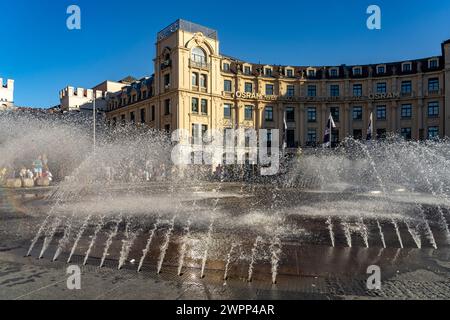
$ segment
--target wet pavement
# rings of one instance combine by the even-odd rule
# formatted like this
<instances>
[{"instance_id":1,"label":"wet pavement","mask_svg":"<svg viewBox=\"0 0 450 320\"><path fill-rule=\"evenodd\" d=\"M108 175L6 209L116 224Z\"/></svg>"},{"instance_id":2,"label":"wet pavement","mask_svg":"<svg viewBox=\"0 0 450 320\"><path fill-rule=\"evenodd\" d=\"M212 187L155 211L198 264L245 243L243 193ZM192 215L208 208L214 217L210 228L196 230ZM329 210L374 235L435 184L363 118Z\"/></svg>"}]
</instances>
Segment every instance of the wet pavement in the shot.
<instances>
[{"instance_id":1,"label":"wet pavement","mask_svg":"<svg viewBox=\"0 0 450 320\"><path fill-rule=\"evenodd\" d=\"M122 270L117 270L122 245L124 225L112 245L103 268L98 268L110 225L106 225L98 238L98 245L94 247L86 266L83 266L84 255L90 243L95 224L90 225L73 256L71 264L81 266L81 290L69 290L66 283L68 278L66 262L69 252L66 248L57 262L51 262L62 234L60 229L42 259L37 259L44 240L40 238L30 257L25 257L31 240L45 217L51 203L44 199L52 190L36 190L18 193L3 188L0 192L0 299L181 299L197 300L212 299L313 299L450 299L450 249L438 225L432 224L438 248L434 249L423 235L419 250L403 224L399 227L405 247L400 248L393 228L386 223L382 225L385 231L387 248L383 248L373 223L367 220L370 247L366 248L362 237L355 230L351 249L347 246L345 235L335 217L336 248L331 245L324 217L290 215L287 219L295 225L294 234L282 240L282 251L276 284L272 284L272 273L270 239L266 239L254 265L252 282L248 282L249 258L255 237L259 233L244 228L235 234L233 240L225 226L217 227L205 273L205 278L201 279L201 265L202 249L190 248L180 276L178 274L179 250L184 234L183 223L175 227L160 274L156 273L161 244L167 232L167 224L157 232L141 272L137 272L137 265L148 237L148 231L154 220L146 221L132 248ZM229 210L243 212L264 208L271 199L258 195L252 205L238 197L230 197L222 204ZM382 286L380 290L367 290L367 268L371 265L378 265L381 269ZM223 279L230 242L240 238L240 254L236 254L230 263L227 282ZM201 224L191 230L191 243L202 248L208 224ZM303 193L294 195L302 203L315 203L315 193ZM234 190L240 187L229 184L229 189ZM295 235L300 229L304 231L299 235Z\"/></svg>"}]
</instances>

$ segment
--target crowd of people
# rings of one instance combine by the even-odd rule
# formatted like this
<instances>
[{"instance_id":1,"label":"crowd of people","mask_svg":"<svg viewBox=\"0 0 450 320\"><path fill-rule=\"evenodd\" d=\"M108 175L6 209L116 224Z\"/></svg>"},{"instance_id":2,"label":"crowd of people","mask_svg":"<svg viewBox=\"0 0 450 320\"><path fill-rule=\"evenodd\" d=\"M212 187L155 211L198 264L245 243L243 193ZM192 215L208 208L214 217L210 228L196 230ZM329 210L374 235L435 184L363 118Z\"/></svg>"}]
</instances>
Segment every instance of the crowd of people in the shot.
<instances>
[{"instance_id":1,"label":"crowd of people","mask_svg":"<svg viewBox=\"0 0 450 320\"><path fill-rule=\"evenodd\" d=\"M16 181L21 180L22 186L26 186L28 187L36 185L49 185L53 180L53 176L49 168L48 161L48 157L44 154L39 156L31 162L29 167L25 166L21 166L17 167L12 166L0 168L0 184L7 184L8 180L16 182Z\"/></svg>"}]
</instances>

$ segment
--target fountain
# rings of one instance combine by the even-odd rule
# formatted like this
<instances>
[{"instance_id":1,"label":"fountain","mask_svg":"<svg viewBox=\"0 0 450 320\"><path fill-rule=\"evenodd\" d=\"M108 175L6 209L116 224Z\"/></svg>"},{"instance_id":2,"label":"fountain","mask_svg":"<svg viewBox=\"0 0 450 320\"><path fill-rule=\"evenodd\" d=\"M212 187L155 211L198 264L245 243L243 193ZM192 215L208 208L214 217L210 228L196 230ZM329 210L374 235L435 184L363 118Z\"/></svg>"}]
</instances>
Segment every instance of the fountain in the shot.
<instances>
[{"instance_id":1,"label":"fountain","mask_svg":"<svg viewBox=\"0 0 450 320\"><path fill-rule=\"evenodd\" d=\"M166 232L164 239L164 241L160 248L160 254L157 267L157 273L160 274L162 269L163 264L170 242L173 231L174 231L176 216L174 216L171 222L169 227Z\"/></svg>"},{"instance_id":2,"label":"fountain","mask_svg":"<svg viewBox=\"0 0 450 320\"><path fill-rule=\"evenodd\" d=\"M68 264L77 252L83 249L83 265L94 259L100 259L100 267L104 267L108 256L120 270L135 252L139 252L137 271L142 271L145 263L154 264L158 274L168 265L174 268L174 275L188 274L188 269L196 269L202 279L208 272L208 281L213 281L216 270L227 281L235 264L239 264L248 282L260 279L276 284L278 276L300 268L296 250L319 250L326 245L327 255L335 261L344 261L347 254L359 262L374 253L392 261L392 247L408 250L412 247L422 250L428 247L445 250L450 242L448 219L450 204L450 145L448 140L432 142L407 142L393 136L385 141L364 142L348 139L335 149L305 149L301 155L285 158L279 175L266 177L245 172L246 165L224 167L217 176L206 166L173 166L170 156L171 140L165 133L135 126L99 127L98 145L94 154L91 149L91 129L84 122L71 119L50 120L29 118L12 120L2 114L0 118L0 167L20 167L31 162L38 153L48 153L51 167L58 183L37 206L44 208L29 221L31 232L27 256L45 257L51 253L54 261L66 255ZM237 259L239 250L249 255ZM260 270L267 270L265 274L254 274ZM401 261L400 251L394 258ZM343 245L354 249L342 249ZM67 143L58 143L63 138Z\"/></svg>"},{"instance_id":3,"label":"fountain","mask_svg":"<svg viewBox=\"0 0 450 320\"><path fill-rule=\"evenodd\" d=\"M94 246L97 239L98 234L102 229L104 225L104 221L105 217L103 216L101 216L93 234L92 239L89 246L87 251L86 252L84 260L83 265L86 265L90 254Z\"/></svg>"},{"instance_id":4,"label":"fountain","mask_svg":"<svg viewBox=\"0 0 450 320\"><path fill-rule=\"evenodd\" d=\"M143 266L143 264L149 252L153 239L158 228L160 223L160 222L159 218L155 223L152 230L150 232L149 239L148 237L147 243L144 250L143 249L143 254L140 260L139 266L137 271L140 272Z\"/></svg>"},{"instance_id":5,"label":"fountain","mask_svg":"<svg viewBox=\"0 0 450 320\"><path fill-rule=\"evenodd\" d=\"M184 235L182 239L180 248L178 266L178 276L181 276L185 258L187 248L190 235L191 220L189 218L187 224L184 230Z\"/></svg>"},{"instance_id":6,"label":"fountain","mask_svg":"<svg viewBox=\"0 0 450 320\"><path fill-rule=\"evenodd\" d=\"M256 263L258 251L258 248L263 241L263 238L259 236L258 236L255 241L254 245L252 249L251 260L249 267L248 274L248 282L252 282L253 276L253 272L254 264Z\"/></svg>"}]
</instances>

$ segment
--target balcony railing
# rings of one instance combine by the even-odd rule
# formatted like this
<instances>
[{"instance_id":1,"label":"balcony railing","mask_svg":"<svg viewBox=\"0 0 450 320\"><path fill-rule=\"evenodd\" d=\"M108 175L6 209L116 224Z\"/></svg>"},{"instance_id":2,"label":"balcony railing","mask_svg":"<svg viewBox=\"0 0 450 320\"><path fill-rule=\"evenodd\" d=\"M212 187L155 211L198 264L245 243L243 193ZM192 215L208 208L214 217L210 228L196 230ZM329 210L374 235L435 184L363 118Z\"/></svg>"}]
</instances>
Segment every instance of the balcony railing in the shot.
<instances>
[{"instance_id":1,"label":"balcony railing","mask_svg":"<svg viewBox=\"0 0 450 320\"><path fill-rule=\"evenodd\" d=\"M426 96L435 96L442 95L442 89L438 89L436 90L430 90L426 92Z\"/></svg>"},{"instance_id":2,"label":"balcony railing","mask_svg":"<svg viewBox=\"0 0 450 320\"><path fill-rule=\"evenodd\" d=\"M197 68L201 69L210 70L211 68L211 64L209 63L204 62L200 61L195 61L191 59L189 61L189 67L193 68Z\"/></svg>"}]
</instances>

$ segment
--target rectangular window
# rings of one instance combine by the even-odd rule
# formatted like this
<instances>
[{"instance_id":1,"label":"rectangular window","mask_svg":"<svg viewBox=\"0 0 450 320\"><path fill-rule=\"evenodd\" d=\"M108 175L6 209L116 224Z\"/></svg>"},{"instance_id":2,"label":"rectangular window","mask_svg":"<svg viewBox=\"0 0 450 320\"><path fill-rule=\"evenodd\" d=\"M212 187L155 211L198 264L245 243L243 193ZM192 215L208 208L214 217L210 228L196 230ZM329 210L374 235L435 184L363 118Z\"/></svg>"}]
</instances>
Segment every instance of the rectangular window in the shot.
<instances>
[{"instance_id":1,"label":"rectangular window","mask_svg":"<svg viewBox=\"0 0 450 320\"><path fill-rule=\"evenodd\" d=\"M270 68L265 68L265 76L271 77L272 75L272 69Z\"/></svg>"},{"instance_id":2,"label":"rectangular window","mask_svg":"<svg viewBox=\"0 0 450 320\"><path fill-rule=\"evenodd\" d=\"M289 97L293 97L295 94L295 86L293 85L287 85L287 96Z\"/></svg>"},{"instance_id":3,"label":"rectangular window","mask_svg":"<svg viewBox=\"0 0 450 320\"><path fill-rule=\"evenodd\" d=\"M170 86L170 74L168 73L169 74L165 74L164 77L164 86L166 87Z\"/></svg>"},{"instance_id":4,"label":"rectangular window","mask_svg":"<svg viewBox=\"0 0 450 320\"><path fill-rule=\"evenodd\" d=\"M401 118L404 119L408 119L412 117L412 105L410 104L403 104L401 107Z\"/></svg>"},{"instance_id":5,"label":"rectangular window","mask_svg":"<svg viewBox=\"0 0 450 320\"><path fill-rule=\"evenodd\" d=\"M166 99L164 103L165 116L166 115L170 115L171 112L170 108L171 110L171 103L170 99Z\"/></svg>"},{"instance_id":6,"label":"rectangular window","mask_svg":"<svg viewBox=\"0 0 450 320\"><path fill-rule=\"evenodd\" d=\"M286 111L286 121L289 122L295 122L295 109L292 107L287 107L285 113Z\"/></svg>"},{"instance_id":7,"label":"rectangular window","mask_svg":"<svg viewBox=\"0 0 450 320\"><path fill-rule=\"evenodd\" d=\"M146 119L145 109L141 109L140 112L140 120L143 125L146 121L145 117Z\"/></svg>"},{"instance_id":8,"label":"rectangular window","mask_svg":"<svg viewBox=\"0 0 450 320\"><path fill-rule=\"evenodd\" d=\"M384 66L379 66L377 69L377 73L380 74L384 74L385 72L386 71Z\"/></svg>"},{"instance_id":9,"label":"rectangular window","mask_svg":"<svg viewBox=\"0 0 450 320\"><path fill-rule=\"evenodd\" d=\"M362 107L360 106L357 106L353 107L353 120L362 120Z\"/></svg>"},{"instance_id":10,"label":"rectangular window","mask_svg":"<svg viewBox=\"0 0 450 320\"><path fill-rule=\"evenodd\" d=\"M274 121L273 120L273 107L269 106L265 108L265 121L270 122Z\"/></svg>"},{"instance_id":11,"label":"rectangular window","mask_svg":"<svg viewBox=\"0 0 450 320\"><path fill-rule=\"evenodd\" d=\"M193 72L192 75L192 86L198 86L198 73Z\"/></svg>"},{"instance_id":12,"label":"rectangular window","mask_svg":"<svg viewBox=\"0 0 450 320\"><path fill-rule=\"evenodd\" d=\"M131 123L135 123L135 113L134 112L130 112L130 121Z\"/></svg>"},{"instance_id":13,"label":"rectangular window","mask_svg":"<svg viewBox=\"0 0 450 320\"><path fill-rule=\"evenodd\" d=\"M125 124L126 120L126 118L125 114L122 114L121 117L121 123L124 124Z\"/></svg>"},{"instance_id":14,"label":"rectangular window","mask_svg":"<svg viewBox=\"0 0 450 320\"><path fill-rule=\"evenodd\" d=\"M434 139L439 137L439 127L435 126L431 126L433 127L428 127L428 139Z\"/></svg>"},{"instance_id":15,"label":"rectangular window","mask_svg":"<svg viewBox=\"0 0 450 320\"><path fill-rule=\"evenodd\" d=\"M200 77L200 87L203 88L207 88L207 75L201 74Z\"/></svg>"},{"instance_id":16,"label":"rectangular window","mask_svg":"<svg viewBox=\"0 0 450 320\"><path fill-rule=\"evenodd\" d=\"M315 128L308 128L307 135L307 140L306 142L308 146L314 146L316 144L317 140L317 133Z\"/></svg>"},{"instance_id":17,"label":"rectangular window","mask_svg":"<svg viewBox=\"0 0 450 320\"><path fill-rule=\"evenodd\" d=\"M245 107L245 120L249 121L253 120L253 106L248 105L246 106Z\"/></svg>"},{"instance_id":18,"label":"rectangular window","mask_svg":"<svg viewBox=\"0 0 450 320\"><path fill-rule=\"evenodd\" d=\"M250 75L251 73L251 67L249 66L245 66L244 68L244 72L246 75Z\"/></svg>"},{"instance_id":19,"label":"rectangular window","mask_svg":"<svg viewBox=\"0 0 450 320\"><path fill-rule=\"evenodd\" d=\"M331 107L330 110L332 116L334 121L339 123L340 111L339 107Z\"/></svg>"},{"instance_id":20,"label":"rectangular window","mask_svg":"<svg viewBox=\"0 0 450 320\"><path fill-rule=\"evenodd\" d=\"M430 102L428 105L428 117L431 118L435 118L439 117L439 103L437 102Z\"/></svg>"},{"instance_id":21,"label":"rectangular window","mask_svg":"<svg viewBox=\"0 0 450 320\"><path fill-rule=\"evenodd\" d=\"M227 119L231 119L232 105L230 104L224 104L224 118Z\"/></svg>"},{"instance_id":22,"label":"rectangular window","mask_svg":"<svg viewBox=\"0 0 450 320\"><path fill-rule=\"evenodd\" d=\"M428 81L428 91L431 92L438 92L440 87L439 83L439 79L437 78L430 78Z\"/></svg>"},{"instance_id":23,"label":"rectangular window","mask_svg":"<svg viewBox=\"0 0 450 320\"><path fill-rule=\"evenodd\" d=\"M358 67L359 68L354 68L353 71L353 75L358 76L362 75L362 69Z\"/></svg>"},{"instance_id":24,"label":"rectangular window","mask_svg":"<svg viewBox=\"0 0 450 320\"><path fill-rule=\"evenodd\" d=\"M230 80L224 80L224 91L227 92L231 92L232 90L232 81Z\"/></svg>"},{"instance_id":25,"label":"rectangular window","mask_svg":"<svg viewBox=\"0 0 450 320\"><path fill-rule=\"evenodd\" d=\"M339 95L339 85L330 85L330 96L333 97L338 97Z\"/></svg>"},{"instance_id":26,"label":"rectangular window","mask_svg":"<svg viewBox=\"0 0 450 320\"><path fill-rule=\"evenodd\" d=\"M201 112L203 115L207 115L208 113L208 100L204 99L202 99L201 102Z\"/></svg>"},{"instance_id":27,"label":"rectangular window","mask_svg":"<svg viewBox=\"0 0 450 320\"><path fill-rule=\"evenodd\" d=\"M411 81L402 81L401 86L401 93L406 94L408 94L412 92L412 85Z\"/></svg>"},{"instance_id":28,"label":"rectangular window","mask_svg":"<svg viewBox=\"0 0 450 320\"><path fill-rule=\"evenodd\" d=\"M308 97L314 97L318 94L317 93L316 85L308 85L308 91L307 93Z\"/></svg>"},{"instance_id":29,"label":"rectangular window","mask_svg":"<svg viewBox=\"0 0 450 320\"><path fill-rule=\"evenodd\" d=\"M291 69L287 69L286 72L286 76L289 77L293 77L293 70Z\"/></svg>"},{"instance_id":30,"label":"rectangular window","mask_svg":"<svg viewBox=\"0 0 450 320\"><path fill-rule=\"evenodd\" d=\"M274 93L274 86L271 84L266 84L265 89L266 91L266 95L273 95Z\"/></svg>"},{"instance_id":31,"label":"rectangular window","mask_svg":"<svg viewBox=\"0 0 450 320\"><path fill-rule=\"evenodd\" d=\"M377 90L376 88L377 93L386 93L387 91L387 87L386 82L380 82L382 83L377 83Z\"/></svg>"},{"instance_id":32,"label":"rectangular window","mask_svg":"<svg viewBox=\"0 0 450 320\"><path fill-rule=\"evenodd\" d=\"M192 98L192 112L194 113L198 113L199 109L198 110L199 104L199 99L197 98Z\"/></svg>"},{"instance_id":33,"label":"rectangular window","mask_svg":"<svg viewBox=\"0 0 450 320\"><path fill-rule=\"evenodd\" d=\"M330 72L330 76L332 77L336 77L338 76L338 72L337 69L331 69Z\"/></svg>"},{"instance_id":34,"label":"rectangular window","mask_svg":"<svg viewBox=\"0 0 450 320\"><path fill-rule=\"evenodd\" d=\"M362 95L362 84L354 84L353 87L353 96L357 97L361 97Z\"/></svg>"},{"instance_id":35,"label":"rectangular window","mask_svg":"<svg viewBox=\"0 0 450 320\"><path fill-rule=\"evenodd\" d=\"M401 128L401 136L406 140L410 140L412 139L411 128Z\"/></svg>"},{"instance_id":36,"label":"rectangular window","mask_svg":"<svg viewBox=\"0 0 450 320\"><path fill-rule=\"evenodd\" d=\"M230 64L228 63L224 63L223 66L223 71L227 71L226 72L230 71Z\"/></svg>"},{"instance_id":37,"label":"rectangular window","mask_svg":"<svg viewBox=\"0 0 450 320\"><path fill-rule=\"evenodd\" d=\"M252 93L253 91L253 84L250 82L246 82L245 85L245 92L248 93Z\"/></svg>"},{"instance_id":38,"label":"rectangular window","mask_svg":"<svg viewBox=\"0 0 450 320\"><path fill-rule=\"evenodd\" d=\"M155 106L152 106L151 109L151 121L154 121L155 119L155 108L156 110Z\"/></svg>"},{"instance_id":39,"label":"rectangular window","mask_svg":"<svg viewBox=\"0 0 450 320\"><path fill-rule=\"evenodd\" d=\"M316 122L317 120L317 112L315 107L308 107L307 110L307 121L310 123Z\"/></svg>"},{"instance_id":40,"label":"rectangular window","mask_svg":"<svg viewBox=\"0 0 450 320\"><path fill-rule=\"evenodd\" d=\"M312 69L308 70L307 73L308 77L315 77L316 75L316 71Z\"/></svg>"},{"instance_id":41,"label":"rectangular window","mask_svg":"<svg viewBox=\"0 0 450 320\"><path fill-rule=\"evenodd\" d=\"M169 133L171 129L171 128L170 124L166 124L168 125L164 125L166 126L164 127L166 132Z\"/></svg>"},{"instance_id":42,"label":"rectangular window","mask_svg":"<svg viewBox=\"0 0 450 320\"><path fill-rule=\"evenodd\" d=\"M412 68L411 64L410 63L406 63L404 64L403 65L403 72L410 72Z\"/></svg>"},{"instance_id":43,"label":"rectangular window","mask_svg":"<svg viewBox=\"0 0 450 320\"><path fill-rule=\"evenodd\" d=\"M377 106L376 111L377 120L386 120L386 106L382 105L384 106Z\"/></svg>"},{"instance_id":44,"label":"rectangular window","mask_svg":"<svg viewBox=\"0 0 450 320\"><path fill-rule=\"evenodd\" d=\"M287 148L294 148L296 147L295 140L295 130L291 129L288 129L286 132L286 136Z\"/></svg>"},{"instance_id":45,"label":"rectangular window","mask_svg":"<svg viewBox=\"0 0 450 320\"><path fill-rule=\"evenodd\" d=\"M429 61L429 65L430 69L433 69L438 68L438 61L437 59L433 59Z\"/></svg>"}]
</instances>

